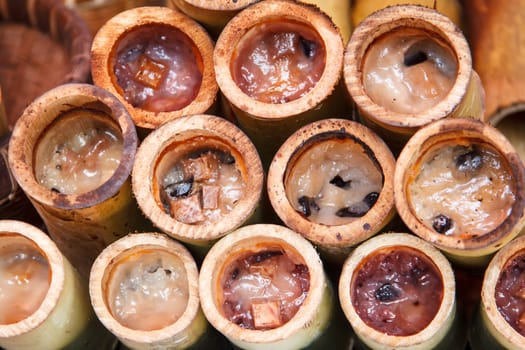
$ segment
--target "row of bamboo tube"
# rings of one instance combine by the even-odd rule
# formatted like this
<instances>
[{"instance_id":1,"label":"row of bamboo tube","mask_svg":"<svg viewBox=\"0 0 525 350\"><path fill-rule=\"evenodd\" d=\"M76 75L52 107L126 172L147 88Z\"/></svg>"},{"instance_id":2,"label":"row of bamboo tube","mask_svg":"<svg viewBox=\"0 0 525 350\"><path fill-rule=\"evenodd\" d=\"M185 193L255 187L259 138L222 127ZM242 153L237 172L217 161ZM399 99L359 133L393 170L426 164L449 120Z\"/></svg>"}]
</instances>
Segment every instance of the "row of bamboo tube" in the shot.
<instances>
[{"instance_id":1,"label":"row of bamboo tube","mask_svg":"<svg viewBox=\"0 0 525 350\"><path fill-rule=\"evenodd\" d=\"M417 7L389 8L365 19L364 15L345 27L336 22L344 32L335 31L329 18L309 7L286 1L262 1L232 15L220 27L216 44L185 15L163 8L143 8L124 12L108 20L97 33L92 48L92 72L95 85L73 85L60 87L38 98L24 113L13 132L9 149L9 164L16 180L28 195L57 246L84 278L91 274L90 284L106 278L104 268L111 264L111 254L129 249L128 239L148 244L149 238L127 234L133 231L148 232L155 226L168 235L187 244L208 276L216 276L217 264L233 246L243 247L237 237L255 237L247 229L233 235L236 228L252 223L268 221L270 204L285 225L300 233L319 248L325 264L341 265L350 254L340 278L352 273L351 258L382 245L380 240L371 241L376 246L355 249L361 242L397 223L393 219L396 209L406 227L442 250L451 261L459 266L485 267L492 260L487 270L482 295L481 321L475 327L488 328L499 347L523 348L523 338L506 323L493 305L491 291L508 259L520 251L523 244L515 238L522 229L524 200L520 190L508 220L484 240L465 241L460 246L425 231L406 206L407 175L420 155L437 143L462 138L472 138L493 145L508 160L517 189L523 189L523 167L513 145L488 123L461 118L432 122L449 116L462 117L498 122L500 117L492 119L493 109L504 110L508 104L484 110L483 86L487 91L486 76L479 70L481 83L472 67L468 43L451 21L434 11ZM369 44L380 35L396 28L412 25L447 38L454 49L460 63L456 82L445 102L428 112L429 120L410 119L397 122L392 114L373 103L359 87L359 67ZM281 14L293 13L315 25L328 49L326 74L307 97L280 107L249 101L230 79L231 43L239 40L247 25ZM287 202L283 181L289 171L288 166L304 144L319 142L319 136L360 140L381 168L385 183L378 200L369 214L346 227L314 225L303 218ZM179 113L153 113L136 108L124 100L108 69L115 42L133 27L157 23L176 26L193 40L203 59L203 81L196 104ZM125 157L111 179L99 189L82 195L67 195L46 190L35 181L33 173L33 148L50 123L68 109L92 109L106 114L118 124L123 134ZM210 138L211 146L231 151L247 184L248 194L228 217L212 228L185 224L174 220L159 207L155 176L172 144L181 145L195 137L197 131ZM214 309L213 299L201 300L208 321L231 341L242 348L263 348L277 344L283 348L301 348L319 336L319 329L328 328L330 307L322 307L315 322L311 313L323 305L333 303L322 267L309 265L321 292L315 292L297 321L266 335L249 335L230 325ZM416 246L437 260L446 286L441 313L423 335L392 339L384 334L375 334L365 325L352 324L360 342L371 348L427 348L435 346L450 332L457 331L456 301L449 299L455 289L447 261L423 242L417 241ZM152 343L140 344L145 339L159 339L158 335L146 335L137 340L129 329L120 334L121 326L113 320L98 286L91 290L95 310L102 323L130 348L149 347ZM28 345L12 336L12 330L6 330L6 341L0 343L5 349L31 347L35 336L30 336ZM179 342L180 333L159 332L163 337L156 346L166 347ZM220 89L224 113L240 127L206 113L218 111L217 96ZM349 115L350 100L355 104L364 124L336 118ZM317 264L317 253L307 245L299 251L308 263ZM290 336L304 325L314 322L319 328L313 327L313 338L304 335ZM342 299L341 304L347 319L356 321L351 303ZM154 234L154 241L166 247L174 243L162 235ZM450 16L457 24L460 20L455 2L448 2L453 10ZM199 288L209 294L211 279L201 279ZM511 103L511 113L519 109L519 95ZM326 5L325 11L344 12L335 8L337 2ZM268 178L268 198L266 203L263 179ZM210 248L218 252L216 259L206 257ZM200 314L197 329L208 327ZM193 293L191 314L198 314ZM297 237L289 246L307 244ZM284 228L272 226L263 230L280 232ZM145 137L140 146L135 127ZM213 26L200 19L211 33ZM396 245L405 244L405 238L398 238ZM476 3L471 8L482 11L483 7ZM350 292L339 289L339 297ZM5 232L13 233L14 228L4 228ZM350 41L345 52L346 34ZM464 337L458 336L455 341L464 342ZM389 147L399 156L396 161ZM492 257L503 246L502 254ZM355 2L354 9L365 6ZM92 266L97 257L103 261ZM267 336L268 344L259 344ZM114 251L101 253L111 246ZM58 336L57 341L71 341ZM25 330L18 324L15 331ZM24 232L35 228L22 227Z\"/></svg>"}]
</instances>

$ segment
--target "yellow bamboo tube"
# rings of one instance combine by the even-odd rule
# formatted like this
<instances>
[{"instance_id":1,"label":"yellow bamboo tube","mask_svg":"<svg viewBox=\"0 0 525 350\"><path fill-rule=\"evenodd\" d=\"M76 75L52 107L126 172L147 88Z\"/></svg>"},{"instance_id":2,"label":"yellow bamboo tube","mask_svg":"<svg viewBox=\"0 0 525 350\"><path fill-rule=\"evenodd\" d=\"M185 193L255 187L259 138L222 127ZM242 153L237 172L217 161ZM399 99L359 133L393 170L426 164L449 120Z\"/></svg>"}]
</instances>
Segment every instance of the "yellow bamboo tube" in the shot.
<instances>
[{"instance_id":1,"label":"yellow bamboo tube","mask_svg":"<svg viewBox=\"0 0 525 350\"><path fill-rule=\"evenodd\" d=\"M387 349L419 350L430 349L464 349L466 344L466 333L457 332L461 325L457 323L454 273L447 259L433 246L419 238L407 233L385 233L372 238L359 246L353 251L345 262L339 281L339 299L344 312L362 344L367 344L363 348L380 350ZM395 309L388 306L388 301L399 304L412 305ZM423 276L426 283L419 283L417 278ZM381 308L385 311L382 315Z\"/></svg>"},{"instance_id":2,"label":"yellow bamboo tube","mask_svg":"<svg viewBox=\"0 0 525 350\"><path fill-rule=\"evenodd\" d=\"M495 124L508 115L516 114L525 110L525 85L521 77L525 67L525 40L520 33L525 23L525 14L523 10L525 1L521 0L503 1L489 0L464 1L465 16L468 27L468 37L472 50L473 61L474 67L479 74L486 93L486 107L485 120Z\"/></svg>"},{"instance_id":3,"label":"yellow bamboo tube","mask_svg":"<svg viewBox=\"0 0 525 350\"><path fill-rule=\"evenodd\" d=\"M125 10L127 1L121 0L62 0L65 5L77 12L86 23L92 35L95 35L100 28L104 25L104 23L117 14Z\"/></svg>"},{"instance_id":4,"label":"yellow bamboo tube","mask_svg":"<svg viewBox=\"0 0 525 350\"><path fill-rule=\"evenodd\" d=\"M284 142L271 163L268 174L268 196L275 211L287 226L301 234L317 246L326 259L341 265L354 247L378 232L388 224L395 214L393 184L393 177L395 166L395 159L388 147L374 132L363 125L353 121L338 119L326 119L303 126Z\"/></svg>"},{"instance_id":5,"label":"yellow bamboo tube","mask_svg":"<svg viewBox=\"0 0 525 350\"><path fill-rule=\"evenodd\" d=\"M253 141L260 153L263 164L268 165L278 147L287 137L301 126L329 115L335 117L348 114L343 97L335 90L341 75L343 52L343 45L340 33L328 16L312 5L283 0L271 0L260 2L247 8L230 20L217 41L214 53L214 64L219 87L230 105L239 125ZM250 58L259 57L248 52L258 52L258 45L262 45L261 50L276 51L276 46L282 36L291 36L287 50L293 54L283 56L276 53L275 58L266 59L261 56L262 64L256 59L250 62ZM266 68L274 73L265 76ZM310 68L299 69L305 65Z\"/></svg>"},{"instance_id":6,"label":"yellow bamboo tube","mask_svg":"<svg viewBox=\"0 0 525 350\"><path fill-rule=\"evenodd\" d=\"M245 8L250 5L257 2L257 0L239 0L235 1L221 0L217 1L195 0L168 0L168 7L180 10L187 15L202 24L211 34L215 38L217 38L229 20Z\"/></svg>"},{"instance_id":7,"label":"yellow bamboo tube","mask_svg":"<svg viewBox=\"0 0 525 350\"><path fill-rule=\"evenodd\" d=\"M122 12L108 20L95 36L91 50L91 66L94 83L115 95L126 106L140 132L148 132L166 122L185 115L206 113L213 110L218 90L213 67L213 42L205 30L196 22L184 14L166 7L139 7Z\"/></svg>"},{"instance_id":8,"label":"yellow bamboo tube","mask_svg":"<svg viewBox=\"0 0 525 350\"><path fill-rule=\"evenodd\" d=\"M102 324L130 349L150 349L155 348L184 349L199 346L203 348L213 348L212 340L218 341L210 336L212 332L200 308L198 284L198 270L194 259L184 246L163 234L155 233L139 233L129 235L109 245L96 259L90 275L90 296L95 311Z\"/></svg>"},{"instance_id":9,"label":"yellow bamboo tube","mask_svg":"<svg viewBox=\"0 0 525 350\"><path fill-rule=\"evenodd\" d=\"M423 6L409 5L398 5L379 10L363 20L353 33L345 53L344 68L344 77L347 89L352 99L356 104L363 122L373 128L392 148L396 154L416 130L432 121L450 116L469 117L481 120L484 112L484 91L478 76L473 70L469 46L460 29L449 19L435 10ZM382 58L376 57L378 53L388 49L390 54ZM401 76L383 76L383 71L393 75L396 68Z\"/></svg>"},{"instance_id":10,"label":"yellow bamboo tube","mask_svg":"<svg viewBox=\"0 0 525 350\"><path fill-rule=\"evenodd\" d=\"M351 11L351 0L300 0L303 2L312 4L317 6L329 16L339 29L343 38L344 45L348 42L351 33L352 27L351 19L351 15L354 11Z\"/></svg>"},{"instance_id":11,"label":"yellow bamboo tube","mask_svg":"<svg viewBox=\"0 0 525 350\"><path fill-rule=\"evenodd\" d=\"M132 195L130 177L137 146L137 136L131 117L122 104L113 95L102 89L88 84L69 84L57 87L39 97L27 108L15 126L9 145L9 164L14 176L41 216L50 234L62 252L83 275L87 277L93 261L106 245L133 230L138 230L151 227L142 215ZM104 130L104 135L110 134L121 142L121 151L117 148L112 154L100 153L109 142L107 149L111 150L111 142L107 137L98 143L87 143L87 148L76 149L76 139L83 140L83 133L93 133L98 130ZM86 173L106 174L107 178L100 176L98 182L85 182L90 178L81 176ZM113 159L114 170L106 171L104 159ZM56 189L62 185L60 181L71 186L70 190ZM51 183L56 178L56 184Z\"/></svg>"},{"instance_id":12,"label":"yellow bamboo tube","mask_svg":"<svg viewBox=\"0 0 525 350\"><path fill-rule=\"evenodd\" d=\"M33 226L20 221L10 220L0 220L0 248L2 276L0 291L2 306L0 313L0 346L6 350L23 349L40 349L44 350L65 349L113 349L118 341L100 324L91 307L87 287L81 280L78 273L61 253L55 244L45 233ZM18 276L19 283L26 283L21 287L16 283L9 285ZM8 296L15 292L23 301L15 300L16 296Z\"/></svg>"},{"instance_id":13,"label":"yellow bamboo tube","mask_svg":"<svg viewBox=\"0 0 525 350\"><path fill-rule=\"evenodd\" d=\"M517 153L508 140L497 129L483 122L464 118L448 118L427 125L414 134L398 157L394 178L394 194L396 207L399 215L411 231L441 249L455 264L476 268L484 268L494 253L518 235L525 224L523 188L525 179L523 166Z\"/></svg>"},{"instance_id":14,"label":"yellow bamboo tube","mask_svg":"<svg viewBox=\"0 0 525 350\"><path fill-rule=\"evenodd\" d=\"M321 260L312 245L300 235L283 226L267 224L245 226L224 237L213 246L203 262L200 273L199 286L202 309L209 322L236 346L245 349L296 349L305 348L321 337L328 327L333 314L333 293L323 269ZM287 266L300 266L295 278L304 278L304 273L308 274L308 283L306 295L302 302L296 303L297 311L291 312L285 320L278 310L279 304L286 308L285 303L267 296L262 291L260 300L252 304L251 314L253 315L255 328L248 327L247 318L237 318L235 322L226 311L228 303L235 303L231 297L225 300L229 282L234 283L236 279L250 273L263 279L271 275L272 266L257 265L273 259L289 259ZM235 268L240 261L251 261L249 272L242 268ZM246 306L246 300L237 300L240 309ZM304 283L297 281L296 287L300 284L303 292ZM335 348L339 345L332 343ZM276 295L277 299L283 295ZM280 268L274 265L275 270Z\"/></svg>"},{"instance_id":15,"label":"yellow bamboo tube","mask_svg":"<svg viewBox=\"0 0 525 350\"><path fill-rule=\"evenodd\" d=\"M220 117L209 115L193 115L176 119L161 126L145 138L138 150L132 174L133 192L141 209L154 225L169 235L190 245L197 249L196 254L202 256L216 240L242 225L252 218L261 197L264 176L261 163L254 145L242 131L230 122ZM216 204L204 205L208 194L217 200Z\"/></svg>"},{"instance_id":16,"label":"yellow bamboo tube","mask_svg":"<svg viewBox=\"0 0 525 350\"><path fill-rule=\"evenodd\" d=\"M456 0L354 0L352 4L351 21L353 27L355 28L362 21L371 14L376 11L392 5L408 4L421 5L435 9L449 18L457 25L461 26L463 22L463 10L460 1Z\"/></svg>"},{"instance_id":17,"label":"yellow bamboo tube","mask_svg":"<svg viewBox=\"0 0 525 350\"><path fill-rule=\"evenodd\" d=\"M503 349L516 350L525 348L525 335L519 317L523 310L523 297L520 293L523 279L520 275L523 271L523 262L525 250L525 237L522 236L510 242L495 255L486 269L482 286L480 307L471 327L470 342L472 350L491 349Z\"/></svg>"}]
</instances>

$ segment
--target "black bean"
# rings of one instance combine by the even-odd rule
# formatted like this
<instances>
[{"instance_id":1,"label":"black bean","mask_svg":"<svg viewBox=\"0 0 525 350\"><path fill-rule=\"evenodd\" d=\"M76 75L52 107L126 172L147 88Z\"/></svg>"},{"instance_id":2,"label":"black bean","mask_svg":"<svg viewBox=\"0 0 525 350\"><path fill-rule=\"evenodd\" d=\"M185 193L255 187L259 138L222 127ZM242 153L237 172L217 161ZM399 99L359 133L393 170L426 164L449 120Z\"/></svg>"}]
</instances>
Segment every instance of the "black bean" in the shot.
<instances>
[{"instance_id":1,"label":"black bean","mask_svg":"<svg viewBox=\"0 0 525 350\"><path fill-rule=\"evenodd\" d=\"M466 172L474 172L480 169L483 165L483 161L482 154L475 148L471 148L473 149L468 149L468 151L459 155L455 159L456 166L459 171Z\"/></svg>"},{"instance_id":2,"label":"black bean","mask_svg":"<svg viewBox=\"0 0 525 350\"><path fill-rule=\"evenodd\" d=\"M329 182L329 183L336 186L340 188L346 189L350 188L351 182L351 180L346 181L341 178L341 176L337 175L336 174Z\"/></svg>"},{"instance_id":3,"label":"black bean","mask_svg":"<svg viewBox=\"0 0 525 350\"><path fill-rule=\"evenodd\" d=\"M405 53L404 56L404 65L408 67L416 65L425 62L428 58L427 54L423 51L419 50L414 51L409 48Z\"/></svg>"},{"instance_id":4,"label":"black bean","mask_svg":"<svg viewBox=\"0 0 525 350\"><path fill-rule=\"evenodd\" d=\"M433 218L432 226L435 231L442 234L449 230L452 226L453 220L449 217L443 214L439 214Z\"/></svg>"},{"instance_id":5,"label":"black bean","mask_svg":"<svg viewBox=\"0 0 525 350\"><path fill-rule=\"evenodd\" d=\"M385 283L375 291L375 298L380 301L382 302L386 302L393 301L399 297L400 295L400 291L390 283Z\"/></svg>"},{"instance_id":6,"label":"black bean","mask_svg":"<svg viewBox=\"0 0 525 350\"><path fill-rule=\"evenodd\" d=\"M221 163L230 165L235 163L235 158L228 152L221 151L217 151L217 155L219 160Z\"/></svg>"},{"instance_id":7,"label":"black bean","mask_svg":"<svg viewBox=\"0 0 525 350\"><path fill-rule=\"evenodd\" d=\"M248 259L249 264L256 263L260 263L273 257L283 255L283 251L266 251L259 253L252 256Z\"/></svg>"},{"instance_id":8,"label":"black bean","mask_svg":"<svg viewBox=\"0 0 525 350\"><path fill-rule=\"evenodd\" d=\"M56 189L58 188L53 187L52 186L51 191L57 193L61 193L60 190Z\"/></svg>"},{"instance_id":9,"label":"black bean","mask_svg":"<svg viewBox=\"0 0 525 350\"><path fill-rule=\"evenodd\" d=\"M376 203L379 196L379 193L377 192L372 192L368 194L367 194L363 200L364 203L370 208Z\"/></svg>"},{"instance_id":10,"label":"black bean","mask_svg":"<svg viewBox=\"0 0 525 350\"><path fill-rule=\"evenodd\" d=\"M165 191L168 196L173 199L174 198L185 197L189 195L192 189L193 185L193 178L188 179L190 180L185 180L180 182L168 185L164 188Z\"/></svg>"},{"instance_id":11,"label":"black bean","mask_svg":"<svg viewBox=\"0 0 525 350\"><path fill-rule=\"evenodd\" d=\"M341 217L361 217L367 213L369 209L368 205L363 202L358 203L351 206L342 208L338 210L335 214L336 216Z\"/></svg>"},{"instance_id":12,"label":"black bean","mask_svg":"<svg viewBox=\"0 0 525 350\"><path fill-rule=\"evenodd\" d=\"M317 45L314 41L310 41L302 37L300 37L300 43L303 50L304 55L309 58L313 58L314 57L316 53Z\"/></svg>"},{"instance_id":13,"label":"black bean","mask_svg":"<svg viewBox=\"0 0 525 350\"><path fill-rule=\"evenodd\" d=\"M240 271L238 268L236 268L232 271L231 278L233 280L237 279L238 275L239 277Z\"/></svg>"},{"instance_id":14,"label":"black bean","mask_svg":"<svg viewBox=\"0 0 525 350\"><path fill-rule=\"evenodd\" d=\"M311 214L311 208L319 212L320 208L315 201L315 199L307 196L302 196L298 199L298 203L300 207L301 212L305 217L309 217Z\"/></svg>"}]
</instances>

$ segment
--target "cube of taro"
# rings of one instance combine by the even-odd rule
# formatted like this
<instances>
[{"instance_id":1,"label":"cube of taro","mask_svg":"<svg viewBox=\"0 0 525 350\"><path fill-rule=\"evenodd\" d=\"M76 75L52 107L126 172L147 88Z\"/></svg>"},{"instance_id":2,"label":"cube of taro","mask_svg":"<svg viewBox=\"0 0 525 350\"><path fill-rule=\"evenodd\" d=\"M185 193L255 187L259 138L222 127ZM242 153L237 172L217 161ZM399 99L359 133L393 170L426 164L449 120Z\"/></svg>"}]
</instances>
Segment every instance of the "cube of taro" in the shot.
<instances>
[{"instance_id":1,"label":"cube of taro","mask_svg":"<svg viewBox=\"0 0 525 350\"><path fill-rule=\"evenodd\" d=\"M183 161L183 168L186 176L193 176L194 181L199 181L208 180L212 178L218 177L218 162L210 153L206 153L197 158L193 158L187 159Z\"/></svg>"},{"instance_id":2,"label":"cube of taro","mask_svg":"<svg viewBox=\"0 0 525 350\"><path fill-rule=\"evenodd\" d=\"M206 218L204 215L201 204L200 191L198 191L187 197L169 201L170 206L170 210L172 217L181 222L188 224L192 224L204 221Z\"/></svg>"},{"instance_id":3,"label":"cube of taro","mask_svg":"<svg viewBox=\"0 0 525 350\"><path fill-rule=\"evenodd\" d=\"M262 301L256 301L252 302L251 309L254 322L255 329L266 329L279 327L282 323L280 309L280 302L277 300L273 300L269 301L266 300Z\"/></svg>"},{"instance_id":4,"label":"cube of taro","mask_svg":"<svg viewBox=\"0 0 525 350\"><path fill-rule=\"evenodd\" d=\"M203 206L202 204L203 209L217 209L218 207L219 197L220 191L220 187L215 185L203 185L202 188L202 200Z\"/></svg>"},{"instance_id":5,"label":"cube of taro","mask_svg":"<svg viewBox=\"0 0 525 350\"><path fill-rule=\"evenodd\" d=\"M168 70L167 66L159 62L153 60L146 55L141 55L139 58L139 69L134 76L135 80L153 89L157 89L166 75Z\"/></svg>"}]
</instances>

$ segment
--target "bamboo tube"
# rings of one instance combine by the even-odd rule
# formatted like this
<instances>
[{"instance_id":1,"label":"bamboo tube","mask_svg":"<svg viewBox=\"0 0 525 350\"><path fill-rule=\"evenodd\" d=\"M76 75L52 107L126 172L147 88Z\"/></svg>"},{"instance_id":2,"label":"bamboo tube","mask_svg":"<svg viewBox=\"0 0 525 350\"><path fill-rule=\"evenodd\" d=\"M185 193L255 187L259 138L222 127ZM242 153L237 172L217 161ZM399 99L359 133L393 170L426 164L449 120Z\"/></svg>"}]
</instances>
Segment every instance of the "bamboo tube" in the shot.
<instances>
[{"instance_id":1,"label":"bamboo tube","mask_svg":"<svg viewBox=\"0 0 525 350\"><path fill-rule=\"evenodd\" d=\"M393 217L395 213L393 187L393 177L395 166L395 159L385 143L371 130L356 122L340 119L326 119L303 126L285 141L271 163L268 174L268 194L275 211L286 225L295 231L300 233L317 246L325 258L341 265L355 245L367 239L381 230Z\"/></svg>"},{"instance_id":2,"label":"bamboo tube","mask_svg":"<svg viewBox=\"0 0 525 350\"><path fill-rule=\"evenodd\" d=\"M354 11L351 11L351 0L323 0L325 1L317 0L300 0L303 2L312 4L317 6L323 11L330 16L332 20L336 25L339 29L343 39L344 44L348 43L349 38L352 30L351 15Z\"/></svg>"},{"instance_id":3,"label":"bamboo tube","mask_svg":"<svg viewBox=\"0 0 525 350\"><path fill-rule=\"evenodd\" d=\"M466 333L460 331L456 311L454 272L446 258L433 246L417 237L404 233L386 233L372 238L359 246L352 252L344 264L339 283L339 297L344 313L360 340L367 349L464 349L466 344ZM426 283L419 283L423 278ZM398 301L389 304L393 300Z\"/></svg>"},{"instance_id":4,"label":"bamboo tube","mask_svg":"<svg viewBox=\"0 0 525 350\"><path fill-rule=\"evenodd\" d=\"M345 52L344 65L344 77L347 90L356 104L363 122L373 128L390 146L395 153L399 152L403 145L416 130L432 121L450 116L469 117L481 120L484 110L484 92L478 76L472 69L470 51L468 44L460 29L449 19L435 10L421 6L411 5L400 5L386 8L376 12L368 17L355 29ZM382 58L377 55L388 50L389 54ZM396 77L394 73L394 69L399 69L396 74L403 74Z\"/></svg>"},{"instance_id":5,"label":"bamboo tube","mask_svg":"<svg viewBox=\"0 0 525 350\"><path fill-rule=\"evenodd\" d=\"M216 240L247 222L253 214L261 197L263 178L262 166L255 147L243 132L225 119L210 115L193 115L176 119L161 126L145 138L138 150L132 176L133 192L141 209L154 225L172 237L182 241L197 249L196 254L202 256ZM204 203L208 193L213 194L213 186L217 195L208 197L217 199L217 203L208 205ZM188 185L187 191L183 191L184 185ZM224 182L228 175L231 180ZM203 169L198 172L201 163Z\"/></svg>"},{"instance_id":6,"label":"bamboo tube","mask_svg":"<svg viewBox=\"0 0 525 350\"><path fill-rule=\"evenodd\" d=\"M88 84L69 84L57 87L39 97L26 109L14 128L9 146L9 164L14 176L41 216L50 234L62 252L83 275L87 277L92 263L106 245L131 231L149 228L149 224L141 214L133 197L129 178L137 147L137 136L132 120L122 104L113 95L102 89ZM112 135L93 143L96 138L86 136L87 147L78 149L75 142L83 140L82 132L92 135L97 130L102 130L107 135ZM100 176L98 182L86 182L89 177L82 177L83 171L92 172ZM109 137L122 140L115 143L109 141ZM73 177L78 175L78 180L65 181ZM61 187L60 179L64 180L64 188ZM106 171L101 167L109 165ZM56 184L51 183L53 179L57 179ZM69 190L65 185L72 186Z\"/></svg>"},{"instance_id":7,"label":"bamboo tube","mask_svg":"<svg viewBox=\"0 0 525 350\"><path fill-rule=\"evenodd\" d=\"M463 22L463 9L461 3L457 0L354 0L352 4L351 21L353 28L357 27L363 20L374 12L392 5L409 4L415 4L424 6L435 9L452 20L456 25L461 26Z\"/></svg>"},{"instance_id":8,"label":"bamboo tube","mask_svg":"<svg viewBox=\"0 0 525 350\"><path fill-rule=\"evenodd\" d=\"M217 80L220 88L230 105L239 125L253 141L259 151L263 164L268 165L280 144L292 133L301 126L329 115L337 116L347 112L344 99L334 90L339 82L342 68L343 48L342 39L339 32L329 17L312 5L283 0L270 0L260 2L245 9L232 19L223 30L217 42L214 54L214 61ZM281 55L277 54L266 61L261 56L262 63L248 59L253 51L263 50L276 51L277 42L285 35L291 37L287 49L291 54ZM265 76L266 67L274 73ZM302 72L298 67L308 66ZM242 69L251 73L241 73ZM277 72L284 72L282 76Z\"/></svg>"},{"instance_id":9,"label":"bamboo tube","mask_svg":"<svg viewBox=\"0 0 525 350\"><path fill-rule=\"evenodd\" d=\"M492 255L504 245L519 234L524 225L523 213L525 206L523 195L524 177L524 169L517 153L507 139L496 129L488 124L470 119L452 118L434 122L419 130L408 142L398 158L394 178L394 194L397 211L410 230L439 248L454 262L460 265L478 268L485 266Z\"/></svg>"},{"instance_id":10,"label":"bamboo tube","mask_svg":"<svg viewBox=\"0 0 525 350\"><path fill-rule=\"evenodd\" d=\"M496 254L486 269L482 287L480 308L471 328L470 337L470 342L472 350L479 350L488 348L497 350L502 349L516 350L525 348L525 335L523 329L523 323L520 313L524 312L523 297L523 262L525 250L525 237L521 236L509 243Z\"/></svg>"},{"instance_id":11,"label":"bamboo tube","mask_svg":"<svg viewBox=\"0 0 525 350\"><path fill-rule=\"evenodd\" d=\"M314 342L326 331L333 313L333 292L325 275L320 258L309 242L296 233L282 226L266 224L244 226L224 237L211 248L202 265L200 273L199 286L202 309L209 322L235 345L244 349L296 349L303 348ZM258 302L234 300L240 296L235 294L231 285L237 279L258 279L265 280L281 293L288 287L278 284L277 277L268 277L289 274L293 266L296 281L290 285L292 299L304 294L304 300L295 306L296 312L289 308L289 300L277 300L262 292L262 297ZM230 303L238 303L238 315L230 315L232 310L226 309ZM249 261L248 267L241 268L236 266ZM250 325L248 314L253 315L253 325ZM280 304L286 315L276 310ZM284 265L272 266L277 260ZM254 281L254 289L258 289L258 282ZM251 304L251 311L244 310ZM278 293L275 298L281 298ZM332 343L335 348L339 345Z\"/></svg>"},{"instance_id":12,"label":"bamboo tube","mask_svg":"<svg viewBox=\"0 0 525 350\"><path fill-rule=\"evenodd\" d=\"M503 133L516 150L519 155L522 162L525 161L525 136L525 112L515 112L507 115L503 117L498 121L491 122L499 131Z\"/></svg>"},{"instance_id":13,"label":"bamboo tube","mask_svg":"<svg viewBox=\"0 0 525 350\"><path fill-rule=\"evenodd\" d=\"M198 284L198 270L194 259L184 246L162 234L154 233L140 233L126 236L105 248L95 261L90 276L90 295L95 312L105 327L118 337L121 342L131 349L149 349L156 348L183 349L196 347L203 348L212 348L213 344L218 345L200 307Z\"/></svg>"},{"instance_id":14,"label":"bamboo tube","mask_svg":"<svg viewBox=\"0 0 525 350\"><path fill-rule=\"evenodd\" d=\"M117 340L101 325L90 306L87 288L81 281L78 274L47 235L32 225L14 220L0 220L0 250L2 270L1 292L2 308L0 312L0 346L6 350L17 349L39 349L43 350L66 349L113 349ZM16 301L8 296L15 292L19 300L24 299L20 309L14 308ZM18 277L23 285L15 283L10 285L8 279ZM26 308L22 313L21 308Z\"/></svg>"},{"instance_id":15,"label":"bamboo tube","mask_svg":"<svg viewBox=\"0 0 525 350\"><path fill-rule=\"evenodd\" d=\"M117 14L125 10L127 1L121 0L62 0L65 5L78 13L81 18L85 21L92 35L95 35L100 28L111 18Z\"/></svg>"},{"instance_id":16,"label":"bamboo tube","mask_svg":"<svg viewBox=\"0 0 525 350\"><path fill-rule=\"evenodd\" d=\"M525 85L521 78L522 73L525 69L525 40L520 33L525 23L525 14L523 10L525 4L523 0L502 1L478 0L474 1L468 0L464 2L469 42L471 46L474 66L480 77L486 91L486 107L485 120L495 124L506 116L525 111Z\"/></svg>"},{"instance_id":17,"label":"bamboo tube","mask_svg":"<svg viewBox=\"0 0 525 350\"><path fill-rule=\"evenodd\" d=\"M1 86L0 89L0 138L10 132L9 131L6 113L5 110Z\"/></svg>"},{"instance_id":18,"label":"bamboo tube","mask_svg":"<svg viewBox=\"0 0 525 350\"><path fill-rule=\"evenodd\" d=\"M179 10L200 23L209 31L213 38L217 38L220 34L225 26L231 18L248 6L257 2L257 0L243 0L231 1L225 0L217 1L195 0L168 0L168 7Z\"/></svg>"},{"instance_id":19,"label":"bamboo tube","mask_svg":"<svg viewBox=\"0 0 525 350\"><path fill-rule=\"evenodd\" d=\"M135 124L144 131L151 131L166 122L185 115L204 113L213 110L218 89L213 68L213 44L208 34L199 24L183 14L165 7L140 7L122 12L109 20L98 32L94 39L91 51L92 55L91 67L94 83L117 96L130 112Z\"/></svg>"}]
</instances>

